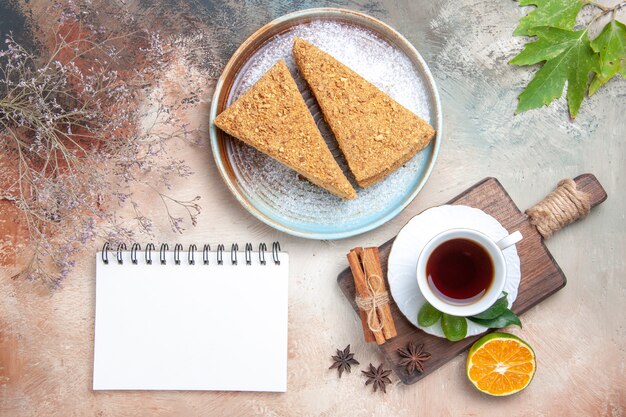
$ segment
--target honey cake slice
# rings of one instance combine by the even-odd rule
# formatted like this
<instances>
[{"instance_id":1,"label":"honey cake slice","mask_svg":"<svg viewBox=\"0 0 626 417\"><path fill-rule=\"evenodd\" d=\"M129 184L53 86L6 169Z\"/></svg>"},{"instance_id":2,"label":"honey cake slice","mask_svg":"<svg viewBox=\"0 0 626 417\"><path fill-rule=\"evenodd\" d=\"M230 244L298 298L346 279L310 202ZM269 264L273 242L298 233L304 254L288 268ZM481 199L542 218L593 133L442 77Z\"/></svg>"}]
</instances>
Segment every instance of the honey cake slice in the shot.
<instances>
[{"instance_id":1,"label":"honey cake slice","mask_svg":"<svg viewBox=\"0 0 626 417\"><path fill-rule=\"evenodd\" d=\"M295 38L292 51L301 74L307 82L319 105L326 121L332 130L358 184L364 188L372 185L397 169L430 143L436 131L425 121L398 103L362 77L330 55L300 38Z\"/></svg>"},{"instance_id":2,"label":"honey cake slice","mask_svg":"<svg viewBox=\"0 0 626 417\"><path fill-rule=\"evenodd\" d=\"M313 183L342 198L351 199L356 198L356 192L333 157L304 101L286 63L282 59L269 70L245 93L215 119L215 125L225 132L275 159L299 173Z\"/></svg>"}]
</instances>

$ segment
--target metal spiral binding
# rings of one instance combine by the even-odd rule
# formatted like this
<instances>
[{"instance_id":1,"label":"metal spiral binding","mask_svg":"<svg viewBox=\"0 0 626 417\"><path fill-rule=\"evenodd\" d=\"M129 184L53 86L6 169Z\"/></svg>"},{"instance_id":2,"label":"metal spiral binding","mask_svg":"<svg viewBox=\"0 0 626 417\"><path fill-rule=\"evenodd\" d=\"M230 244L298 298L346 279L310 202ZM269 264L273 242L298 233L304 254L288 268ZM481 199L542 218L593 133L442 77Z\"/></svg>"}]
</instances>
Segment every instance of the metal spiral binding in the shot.
<instances>
[{"instance_id":1,"label":"metal spiral binding","mask_svg":"<svg viewBox=\"0 0 626 417\"><path fill-rule=\"evenodd\" d=\"M280 244L279 242L273 242L272 247L272 255L274 262L276 265L280 265L280 260L278 256L278 252L279 253L281 249Z\"/></svg>"},{"instance_id":2,"label":"metal spiral binding","mask_svg":"<svg viewBox=\"0 0 626 417\"><path fill-rule=\"evenodd\" d=\"M266 265L267 263L265 256L268 251L266 243L260 243L258 249L258 257L260 265ZM148 243L145 248L144 254L146 264L152 265L152 252L156 250L154 243ZM279 255L281 247L279 242L272 242L272 259L275 265L280 265ZM137 252L141 250L141 245L137 243L133 243L130 250L130 259L133 264L138 264ZM101 256L103 264L109 264L109 252L111 249L109 242L105 242L102 247ZM166 252L170 249L167 243L160 244L159 255L160 265L166 265ZM245 243L245 265L252 265L252 257L253 247L251 243ZM118 264L123 264L123 252L127 250L126 243L121 243L117 246L116 253L116 259ZM238 255L239 247L237 243L233 243L231 247L230 254L232 265L238 265ZM188 246L188 264L195 265L195 254L197 247L194 243ZM204 265L209 265L209 254L212 247L208 244L204 244L202 252L202 260ZM176 265L181 265L180 252L184 249L182 244L176 244L174 247L174 261ZM217 246L216 256L218 265L223 265L223 254L226 248L222 243Z\"/></svg>"},{"instance_id":3,"label":"metal spiral binding","mask_svg":"<svg viewBox=\"0 0 626 417\"><path fill-rule=\"evenodd\" d=\"M153 243L149 243L146 245L145 252L145 258L146 264L150 265L152 264L152 260L151 255L152 251L155 250L155 246Z\"/></svg>"},{"instance_id":4,"label":"metal spiral binding","mask_svg":"<svg viewBox=\"0 0 626 417\"><path fill-rule=\"evenodd\" d=\"M189 265L194 265L195 263L194 257L196 249L197 249L195 244L191 244L189 247L188 252L188 261Z\"/></svg>"},{"instance_id":5,"label":"metal spiral binding","mask_svg":"<svg viewBox=\"0 0 626 417\"><path fill-rule=\"evenodd\" d=\"M123 260L122 253L123 250L126 250L126 244L124 243L118 244L116 256L118 264L123 264Z\"/></svg>"},{"instance_id":6,"label":"metal spiral binding","mask_svg":"<svg viewBox=\"0 0 626 417\"><path fill-rule=\"evenodd\" d=\"M238 263L237 258L238 244L234 243L236 244L232 244L231 249L231 264L233 265L237 265Z\"/></svg>"},{"instance_id":7,"label":"metal spiral binding","mask_svg":"<svg viewBox=\"0 0 626 417\"><path fill-rule=\"evenodd\" d=\"M223 244L219 244L217 248L217 264L219 265L223 265L223 256L224 246Z\"/></svg>"},{"instance_id":8,"label":"metal spiral binding","mask_svg":"<svg viewBox=\"0 0 626 417\"><path fill-rule=\"evenodd\" d=\"M261 243L260 245L259 243L259 261L261 265L266 265L265 254L265 253L267 250L267 246L265 243Z\"/></svg>"},{"instance_id":9,"label":"metal spiral binding","mask_svg":"<svg viewBox=\"0 0 626 417\"><path fill-rule=\"evenodd\" d=\"M208 255L210 250L210 246L209 244L205 244L203 248L203 264L205 265L209 265L209 257Z\"/></svg>"},{"instance_id":10,"label":"metal spiral binding","mask_svg":"<svg viewBox=\"0 0 626 417\"><path fill-rule=\"evenodd\" d=\"M165 265L166 263L165 252L170 249L167 243L162 243L160 249L160 263L161 265Z\"/></svg>"},{"instance_id":11,"label":"metal spiral binding","mask_svg":"<svg viewBox=\"0 0 626 417\"><path fill-rule=\"evenodd\" d=\"M246 265L251 265L252 263L252 253L251 255L252 249L252 244L250 243L246 243L245 248L245 259Z\"/></svg>"},{"instance_id":12,"label":"metal spiral binding","mask_svg":"<svg viewBox=\"0 0 626 417\"><path fill-rule=\"evenodd\" d=\"M176 265L180 265L180 252L183 248L182 244L176 244L174 248L174 261Z\"/></svg>"},{"instance_id":13,"label":"metal spiral binding","mask_svg":"<svg viewBox=\"0 0 626 417\"><path fill-rule=\"evenodd\" d=\"M141 248L140 244L136 243L132 243L134 244L131 247L131 260L132 264L137 264L137 251L140 250L141 250Z\"/></svg>"},{"instance_id":14,"label":"metal spiral binding","mask_svg":"<svg viewBox=\"0 0 626 417\"><path fill-rule=\"evenodd\" d=\"M108 242L105 242L102 249L101 253L101 257L104 264L108 264L108 251L110 246Z\"/></svg>"}]
</instances>

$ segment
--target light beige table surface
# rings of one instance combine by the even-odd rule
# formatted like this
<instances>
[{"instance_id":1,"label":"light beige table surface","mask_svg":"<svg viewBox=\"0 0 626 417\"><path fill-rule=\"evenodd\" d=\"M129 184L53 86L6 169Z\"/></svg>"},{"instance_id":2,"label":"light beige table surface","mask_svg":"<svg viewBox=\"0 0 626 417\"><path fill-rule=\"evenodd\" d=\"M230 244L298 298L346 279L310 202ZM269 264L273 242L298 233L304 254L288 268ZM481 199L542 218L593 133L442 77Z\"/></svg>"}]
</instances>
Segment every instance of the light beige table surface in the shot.
<instances>
[{"instance_id":1,"label":"light beige table surface","mask_svg":"<svg viewBox=\"0 0 626 417\"><path fill-rule=\"evenodd\" d=\"M395 27L415 45L430 65L441 95L444 118L443 145L433 174L421 193L399 216L376 230L358 237L332 242L300 239L274 231L247 213L228 192L217 171L209 148L177 143L173 152L188 162L196 173L191 179L176 184L182 195L201 195L203 210L196 226L181 236L172 233L164 221L157 229L158 241L189 243L271 242L278 239L290 256L288 393L282 394L214 392L94 392L90 389L92 372L95 264L92 256L98 245L86 248L83 258L59 291L50 293L33 283L9 279L17 267L3 268L0 273L0 416L209 416L287 416L395 416L623 416L626 408L626 219L626 81L614 79L584 104L575 123L568 120L565 100L559 99L551 107L514 116L517 96L530 77L533 70L506 65L523 44L511 34L523 11L513 1L483 0L419 1L347 1L319 3L304 1L264 4L231 0L227 3L172 1L147 7L139 2L118 2L130 12L163 26L165 32L202 39L204 51L213 51L197 68L181 66L173 77L182 89L201 88L204 101L185 116L205 133L213 81L234 49L262 24L289 11L320 5L337 5L367 12ZM346 265L345 254L354 246L379 245L395 235L410 218L429 206L441 204L486 176L497 176L521 210L531 206L551 190L559 179L593 172L608 191L609 199L584 220L558 233L546 244L568 278L567 287L522 316L524 329L509 329L533 345L539 363L535 379L523 393L507 398L490 398L475 391L465 378L464 354L412 386L404 386L394 377L386 395L371 393L359 372L370 362L378 364L382 359L375 346L363 344L359 320L336 286L336 276ZM350 344L362 365L340 379L328 368L335 349ZM41 15L41 1L25 6ZM143 199L149 206L155 197L148 194ZM155 217L160 212L154 200Z\"/></svg>"}]
</instances>

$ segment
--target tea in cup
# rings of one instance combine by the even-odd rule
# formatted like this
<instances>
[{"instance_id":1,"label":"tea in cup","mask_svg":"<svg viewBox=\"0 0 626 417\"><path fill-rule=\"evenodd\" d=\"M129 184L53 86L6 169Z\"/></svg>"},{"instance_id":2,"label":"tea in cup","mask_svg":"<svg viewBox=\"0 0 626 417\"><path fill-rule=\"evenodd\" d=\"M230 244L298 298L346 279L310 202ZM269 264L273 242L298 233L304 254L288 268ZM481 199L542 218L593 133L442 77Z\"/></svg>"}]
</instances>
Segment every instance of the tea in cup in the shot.
<instances>
[{"instance_id":1,"label":"tea in cup","mask_svg":"<svg viewBox=\"0 0 626 417\"><path fill-rule=\"evenodd\" d=\"M522 239L521 233L517 231L497 241L478 231L471 229L450 229L437 235L427 243L420 253L417 264L417 280L420 290L428 302L441 312L456 316L473 316L486 310L500 298L506 282L506 262L502 251Z\"/></svg>"}]
</instances>

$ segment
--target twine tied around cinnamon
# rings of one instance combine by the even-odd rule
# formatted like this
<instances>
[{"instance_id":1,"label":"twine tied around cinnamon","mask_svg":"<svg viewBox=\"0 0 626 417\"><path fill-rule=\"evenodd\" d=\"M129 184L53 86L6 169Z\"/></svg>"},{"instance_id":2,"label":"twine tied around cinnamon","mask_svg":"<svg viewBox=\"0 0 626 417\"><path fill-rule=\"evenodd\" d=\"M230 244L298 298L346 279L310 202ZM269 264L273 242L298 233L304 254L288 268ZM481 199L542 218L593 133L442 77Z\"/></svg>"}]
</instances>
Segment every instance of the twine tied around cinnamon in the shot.
<instances>
[{"instance_id":1,"label":"twine tied around cinnamon","mask_svg":"<svg viewBox=\"0 0 626 417\"><path fill-rule=\"evenodd\" d=\"M588 194L580 191L576 188L576 183L571 179L563 179L558 184L557 188L552 192L543 200L534 206L525 211L530 218L531 222L545 239L551 237L553 233L559 230L563 227L581 218L584 218L589 212L591 207L590 202L590 198Z\"/></svg>"},{"instance_id":2,"label":"twine tied around cinnamon","mask_svg":"<svg viewBox=\"0 0 626 417\"><path fill-rule=\"evenodd\" d=\"M379 332L385 327L385 318L382 314L380 318L380 323L376 326L377 317L376 313L377 307L389 303L389 296L387 291L379 292L384 287L382 277L376 274L366 274L365 280L370 296L366 297L356 296L355 301L358 307L367 312L367 325L372 332Z\"/></svg>"},{"instance_id":3,"label":"twine tied around cinnamon","mask_svg":"<svg viewBox=\"0 0 626 417\"><path fill-rule=\"evenodd\" d=\"M363 332L364 338L367 343L375 341L380 346L390 339L397 336L394 320L390 307L391 298L386 289L385 279L380 260L379 252L377 247L355 247L348 253L347 257L354 280L355 300Z\"/></svg>"}]
</instances>

